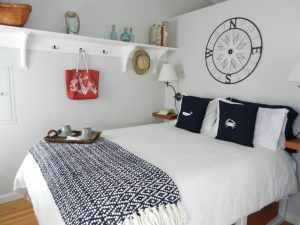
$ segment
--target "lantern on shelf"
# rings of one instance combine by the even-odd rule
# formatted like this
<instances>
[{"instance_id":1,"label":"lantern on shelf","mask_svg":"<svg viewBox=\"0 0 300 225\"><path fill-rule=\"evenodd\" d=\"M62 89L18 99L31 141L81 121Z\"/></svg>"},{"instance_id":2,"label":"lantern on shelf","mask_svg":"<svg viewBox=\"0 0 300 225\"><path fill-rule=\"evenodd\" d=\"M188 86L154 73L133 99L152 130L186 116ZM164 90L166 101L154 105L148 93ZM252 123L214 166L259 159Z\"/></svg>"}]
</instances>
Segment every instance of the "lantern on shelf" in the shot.
<instances>
[{"instance_id":1,"label":"lantern on shelf","mask_svg":"<svg viewBox=\"0 0 300 225\"><path fill-rule=\"evenodd\" d=\"M80 22L78 14L76 12L68 11L65 14L66 31L67 34L74 34L78 35L80 30Z\"/></svg>"}]
</instances>

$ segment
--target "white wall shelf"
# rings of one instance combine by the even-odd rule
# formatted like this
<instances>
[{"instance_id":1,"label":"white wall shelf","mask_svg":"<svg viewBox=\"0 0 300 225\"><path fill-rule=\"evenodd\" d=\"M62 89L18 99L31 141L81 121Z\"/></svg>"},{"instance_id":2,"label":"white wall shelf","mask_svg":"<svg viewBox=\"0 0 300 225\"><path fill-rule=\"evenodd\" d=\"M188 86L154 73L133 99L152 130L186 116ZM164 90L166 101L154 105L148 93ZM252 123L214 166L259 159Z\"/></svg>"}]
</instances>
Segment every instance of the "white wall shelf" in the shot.
<instances>
[{"instance_id":1,"label":"white wall shelf","mask_svg":"<svg viewBox=\"0 0 300 225\"><path fill-rule=\"evenodd\" d=\"M152 63L154 63L153 70L154 74L156 72L158 63L160 60L167 59L168 54L175 52L179 49L175 48L155 46L144 44L132 43L82 36L45 31L24 28L20 28L0 25L0 47L16 48L20 49L20 64L21 68L28 68L27 59L27 49L33 50L60 53L78 53L80 48L86 50L87 54L108 57L120 57L122 60L122 72L128 71L128 62L135 49L144 49L149 53Z\"/></svg>"}]
</instances>

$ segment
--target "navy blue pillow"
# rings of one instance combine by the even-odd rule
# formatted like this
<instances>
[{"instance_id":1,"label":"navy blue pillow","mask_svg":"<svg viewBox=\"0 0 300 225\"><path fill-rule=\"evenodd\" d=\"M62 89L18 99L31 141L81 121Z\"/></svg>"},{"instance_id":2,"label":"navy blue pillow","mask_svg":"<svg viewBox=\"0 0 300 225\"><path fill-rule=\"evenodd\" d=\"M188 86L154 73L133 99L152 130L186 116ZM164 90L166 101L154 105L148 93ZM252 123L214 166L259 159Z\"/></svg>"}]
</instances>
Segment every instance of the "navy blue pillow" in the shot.
<instances>
[{"instance_id":1,"label":"navy blue pillow","mask_svg":"<svg viewBox=\"0 0 300 225\"><path fill-rule=\"evenodd\" d=\"M288 106L276 105L270 105L258 103L248 102L243 101L236 99L232 99L230 98L231 101L248 105L259 107L270 108L277 109L281 108L285 108L289 111L287 115L287 122L285 131L285 135L286 139L290 139L295 137L294 133L293 132L293 124L295 120L298 115L298 112L297 112L292 108Z\"/></svg>"},{"instance_id":2,"label":"navy blue pillow","mask_svg":"<svg viewBox=\"0 0 300 225\"><path fill-rule=\"evenodd\" d=\"M220 113L219 120L219 125L218 132L216 138L221 140L233 142L239 144L250 147L253 147L253 142L254 134L256 119L258 108L253 106L245 105L231 104L220 101L219 104Z\"/></svg>"},{"instance_id":3,"label":"navy blue pillow","mask_svg":"<svg viewBox=\"0 0 300 225\"><path fill-rule=\"evenodd\" d=\"M208 104L211 99L202 98L198 97L190 96L183 96L180 114L179 114L177 122L175 126L195 133L200 133L200 131L202 124L206 111Z\"/></svg>"}]
</instances>

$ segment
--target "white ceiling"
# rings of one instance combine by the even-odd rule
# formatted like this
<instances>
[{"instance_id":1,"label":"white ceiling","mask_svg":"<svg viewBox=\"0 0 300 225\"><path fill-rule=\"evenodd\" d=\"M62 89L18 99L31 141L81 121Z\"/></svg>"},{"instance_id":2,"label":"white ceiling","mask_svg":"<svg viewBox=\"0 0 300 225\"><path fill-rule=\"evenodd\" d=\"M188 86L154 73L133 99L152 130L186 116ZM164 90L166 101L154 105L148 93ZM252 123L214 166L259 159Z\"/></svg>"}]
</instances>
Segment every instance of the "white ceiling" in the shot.
<instances>
[{"instance_id":1,"label":"white ceiling","mask_svg":"<svg viewBox=\"0 0 300 225\"><path fill-rule=\"evenodd\" d=\"M167 17L171 17L183 14L189 12L197 10L208 6L222 2L227 0L162 0L164 1L159 0L159 6L160 10L164 12ZM153 1L154 4L157 1Z\"/></svg>"},{"instance_id":2,"label":"white ceiling","mask_svg":"<svg viewBox=\"0 0 300 225\"><path fill-rule=\"evenodd\" d=\"M212 0L210 1L214 3L212 4L216 4L227 0Z\"/></svg>"}]
</instances>

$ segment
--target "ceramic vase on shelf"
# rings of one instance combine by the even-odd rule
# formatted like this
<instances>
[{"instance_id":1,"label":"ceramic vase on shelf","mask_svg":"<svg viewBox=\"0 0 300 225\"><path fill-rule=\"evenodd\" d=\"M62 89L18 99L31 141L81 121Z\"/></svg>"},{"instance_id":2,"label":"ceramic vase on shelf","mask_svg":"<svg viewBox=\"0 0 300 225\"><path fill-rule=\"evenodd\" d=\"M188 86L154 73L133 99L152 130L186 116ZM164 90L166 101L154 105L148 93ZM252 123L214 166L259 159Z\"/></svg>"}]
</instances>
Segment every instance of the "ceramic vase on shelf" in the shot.
<instances>
[{"instance_id":1,"label":"ceramic vase on shelf","mask_svg":"<svg viewBox=\"0 0 300 225\"><path fill-rule=\"evenodd\" d=\"M133 42L134 42L134 38L133 29L131 26L130 30L130 34L129 32L130 36L130 41Z\"/></svg>"},{"instance_id":2,"label":"ceramic vase on shelf","mask_svg":"<svg viewBox=\"0 0 300 225\"><path fill-rule=\"evenodd\" d=\"M110 39L113 40L117 40L116 26L114 25L112 25L112 30L110 35Z\"/></svg>"},{"instance_id":3,"label":"ceramic vase on shelf","mask_svg":"<svg viewBox=\"0 0 300 225\"><path fill-rule=\"evenodd\" d=\"M121 35L120 38L120 40L126 42L130 42L131 41L130 36L130 34L128 32L128 28L126 27L125 26L124 31Z\"/></svg>"}]
</instances>

